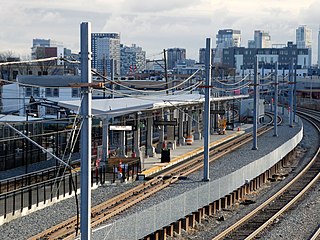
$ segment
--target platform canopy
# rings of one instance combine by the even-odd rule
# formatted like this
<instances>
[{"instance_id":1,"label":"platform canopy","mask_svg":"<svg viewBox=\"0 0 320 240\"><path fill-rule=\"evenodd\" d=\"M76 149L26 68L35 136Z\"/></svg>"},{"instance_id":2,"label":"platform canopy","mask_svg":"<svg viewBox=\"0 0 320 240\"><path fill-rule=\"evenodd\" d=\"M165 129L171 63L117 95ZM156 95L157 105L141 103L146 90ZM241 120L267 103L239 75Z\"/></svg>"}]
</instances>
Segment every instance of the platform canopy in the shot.
<instances>
[{"instance_id":1,"label":"platform canopy","mask_svg":"<svg viewBox=\"0 0 320 240\"><path fill-rule=\"evenodd\" d=\"M122 98L106 99L92 99L92 112L93 116L100 118L111 117L115 117L137 112L160 109L166 107L182 106L192 105L204 102L204 95L196 93L191 94L171 95L161 95L129 97ZM62 101L58 103L59 106L70 109L76 112L78 112L80 108L80 100L74 100L72 101ZM211 98L211 101L225 101L235 99L245 98L250 97L247 95L238 95L234 96L228 96L216 98Z\"/></svg>"},{"instance_id":2,"label":"platform canopy","mask_svg":"<svg viewBox=\"0 0 320 240\"><path fill-rule=\"evenodd\" d=\"M0 122L4 122L8 123L13 122L23 122L38 121L42 120L42 118L38 118L30 116L28 116L28 120L26 116L10 115L6 115L0 114Z\"/></svg>"}]
</instances>

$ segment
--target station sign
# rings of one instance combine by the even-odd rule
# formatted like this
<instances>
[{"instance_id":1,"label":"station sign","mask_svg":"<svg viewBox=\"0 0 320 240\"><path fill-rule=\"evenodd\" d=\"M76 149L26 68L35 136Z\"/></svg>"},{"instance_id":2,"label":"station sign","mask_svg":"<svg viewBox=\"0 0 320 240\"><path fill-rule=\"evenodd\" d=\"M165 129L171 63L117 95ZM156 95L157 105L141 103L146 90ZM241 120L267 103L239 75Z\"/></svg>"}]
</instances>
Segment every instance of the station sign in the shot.
<instances>
[{"instance_id":1,"label":"station sign","mask_svg":"<svg viewBox=\"0 0 320 240\"><path fill-rule=\"evenodd\" d=\"M211 109L210 112L210 114L215 114L224 115L225 114L225 110L223 110Z\"/></svg>"},{"instance_id":2,"label":"station sign","mask_svg":"<svg viewBox=\"0 0 320 240\"><path fill-rule=\"evenodd\" d=\"M114 125L110 125L109 128L110 130L121 131L132 131L132 126L128 126Z\"/></svg>"},{"instance_id":3,"label":"station sign","mask_svg":"<svg viewBox=\"0 0 320 240\"><path fill-rule=\"evenodd\" d=\"M156 120L154 121L154 125L158 126L162 125L162 126L166 125L164 126L177 126L177 121L176 119L174 120L169 121L163 120Z\"/></svg>"}]
</instances>

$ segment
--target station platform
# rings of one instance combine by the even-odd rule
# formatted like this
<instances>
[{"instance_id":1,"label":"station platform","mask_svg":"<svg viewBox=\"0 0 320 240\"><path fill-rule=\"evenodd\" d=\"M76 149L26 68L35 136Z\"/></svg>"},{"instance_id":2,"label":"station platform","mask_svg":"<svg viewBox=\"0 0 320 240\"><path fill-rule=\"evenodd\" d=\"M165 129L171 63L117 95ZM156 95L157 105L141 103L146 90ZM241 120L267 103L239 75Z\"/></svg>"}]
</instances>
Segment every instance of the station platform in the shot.
<instances>
[{"instance_id":1,"label":"station platform","mask_svg":"<svg viewBox=\"0 0 320 240\"><path fill-rule=\"evenodd\" d=\"M180 162L186 159L194 156L204 151L204 140L203 138L200 140L194 140L191 145L179 145L174 149L170 149L170 162L161 163L161 153L155 153L153 157L141 158L142 172L138 175L138 179L141 180L158 172L164 169ZM244 134L246 129L247 129L253 126L249 124L245 124L247 125L242 125L240 129L236 128L233 130L227 130L225 135L220 135L216 133L210 135L210 142L209 147L211 148L218 145L228 141L241 135Z\"/></svg>"},{"instance_id":2,"label":"station platform","mask_svg":"<svg viewBox=\"0 0 320 240\"><path fill-rule=\"evenodd\" d=\"M153 157L141 157L141 166L142 172L138 175L138 179L142 180L147 177L152 175L164 169L180 162L186 159L203 152L204 146L204 140L203 138L200 140L194 140L192 145L177 145L175 149L170 149L170 162L161 163L161 154L155 153ZM220 135L217 133L210 135L210 147L213 147L245 133L246 130L252 127L252 124L245 124L240 126L240 132L237 127L233 130L227 130L225 135ZM22 175L26 173L26 169L25 166L15 168L4 171L0 171L0 180L17 177ZM56 159L50 159L50 160L37 163L30 164L28 167L28 173L40 171L46 168L56 166ZM78 159L79 157L77 154L76 156Z\"/></svg>"}]
</instances>

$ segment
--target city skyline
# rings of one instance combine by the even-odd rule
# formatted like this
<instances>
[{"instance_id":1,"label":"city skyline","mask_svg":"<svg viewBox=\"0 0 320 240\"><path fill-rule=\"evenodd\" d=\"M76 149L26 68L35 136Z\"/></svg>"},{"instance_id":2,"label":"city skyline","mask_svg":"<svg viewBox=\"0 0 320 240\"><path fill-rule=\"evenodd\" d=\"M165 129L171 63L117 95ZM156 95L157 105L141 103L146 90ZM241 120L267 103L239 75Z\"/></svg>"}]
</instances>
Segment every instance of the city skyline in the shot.
<instances>
[{"instance_id":1,"label":"city skyline","mask_svg":"<svg viewBox=\"0 0 320 240\"><path fill-rule=\"evenodd\" d=\"M318 1L310 0L299 2L271 0L267 2L260 2L252 0L236 1L237 0L219 1L201 0L197 1L185 0L158 1L132 0L109 1L111 0L73 1L63 2L59 0L49 1L32 0L22 3L16 0L12 0L2 4L3 9L9 9L0 16L2 23L9 22L11 24L2 24L2 33L0 37L0 52L11 51L22 56L31 54L32 39L36 38L53 39L63 43L65 47L70 48L75 52L79 52L79 24L83 21L90 21L92 25L92 32L119 32L121 36L121 43L129 46L134 43L142 47L147 53L148 59L160 58L163 49L172 48L185 48L187 57L198 60L199 48L205 47L205 38L211 37L213 47L215 47L216 35L220 29L231 29L240 30L242 35L241 46L247 46L248 40L253 39L254 30L261 30L268 31L271 36L272 43L280 43L284 44L288 41L296 42L295 31L301 25L307 25L312 31L313 63L317 62L318 41L317 40L320 18L317 13L318 7Z\"/></svg>"}]
</instances>

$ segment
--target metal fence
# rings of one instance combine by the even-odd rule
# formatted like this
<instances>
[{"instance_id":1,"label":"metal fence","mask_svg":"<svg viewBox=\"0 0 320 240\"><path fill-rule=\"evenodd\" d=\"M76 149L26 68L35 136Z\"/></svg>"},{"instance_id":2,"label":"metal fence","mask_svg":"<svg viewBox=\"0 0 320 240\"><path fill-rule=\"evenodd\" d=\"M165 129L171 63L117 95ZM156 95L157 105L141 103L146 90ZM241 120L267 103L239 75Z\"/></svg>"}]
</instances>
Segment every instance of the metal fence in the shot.
<instances>
[{"instance_id":1,"label":"metal fence","mask_svg":"<svg viewBox=\"0 0 320 240\"><path fill-rule=\"evenodd\" d=\"M141 239L150 234L174 222L223 197L227 195L243 185L248 181L250 181L273 166L295 148L301 140L303 136L303 126L295 137L281 145L280 147L274 150L267 155L227 175L215 180L208 182L199 182L198 187L175 197L170 198L144 210L135 213L93 230L93 235L92 239L118 240L127 239Z\"/></svg>"},{"instance_id":2,"label":"metal fence","mask_svg":"<svg viewBox=\"0 0 320 240\"><path fill-rule=\"evenodd\" d=\"M39 182L32 180L33 175L29 175L23 178L26 183L26 185L14 190L0 194L0 215L4 220L9 216L13 216L25 211L37 208L40 205L45 205L72 195L77 192L80 187L80 171L77 172L65 174L49 180L41 181L41 177L39 178ZM118 173L119 165L108 165L91 168L91 186L113 183L117 181L122 182L130 179L134 179L141 170L140 160L123 165L121 170L121 174ZM9 184L15 185L15 181L19 182L18 179L10 179L14 181L5 180L0 182L3 188L9 188ZM73 184L75 187L75 191L73 186Z\"/></svg>"}]
</instances>

